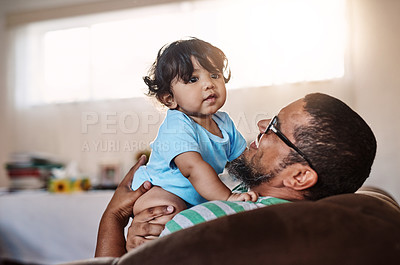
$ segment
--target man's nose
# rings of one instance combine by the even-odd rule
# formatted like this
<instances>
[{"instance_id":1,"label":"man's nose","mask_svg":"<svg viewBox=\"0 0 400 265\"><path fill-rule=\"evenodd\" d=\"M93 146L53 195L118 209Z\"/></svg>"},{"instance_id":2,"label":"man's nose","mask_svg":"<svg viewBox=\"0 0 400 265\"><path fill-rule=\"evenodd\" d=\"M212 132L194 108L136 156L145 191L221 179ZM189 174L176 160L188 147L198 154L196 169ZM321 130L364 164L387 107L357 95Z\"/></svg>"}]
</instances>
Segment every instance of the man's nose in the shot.
<instances>
[{"instance_id":1,"label":"man's nose","mask_svg":"<svg viewBox=\"0 0 400 265\"><path fill-rule=\"evenodd\" d=\"M259 121L258 121L257 125L259 129L260 132L264 133L267 127L271 120L272 119L264 119Z\"/></svg>"}]
</instances>

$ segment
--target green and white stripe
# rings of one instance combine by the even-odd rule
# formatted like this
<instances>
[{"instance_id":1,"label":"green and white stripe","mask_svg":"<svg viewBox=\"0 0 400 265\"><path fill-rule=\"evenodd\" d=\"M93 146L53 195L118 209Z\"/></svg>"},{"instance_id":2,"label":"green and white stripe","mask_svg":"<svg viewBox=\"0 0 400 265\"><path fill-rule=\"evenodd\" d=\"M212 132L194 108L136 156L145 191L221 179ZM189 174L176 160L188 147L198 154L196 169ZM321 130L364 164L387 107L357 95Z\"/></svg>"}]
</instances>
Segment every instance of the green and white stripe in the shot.
<instances>
[{"instance_id":1,"label":"green and white stripe","mask_svg":"<svg viewBox=\"0 0 400 265\"><path fill-rule=\"evenodd\" d=\"M275 204L286 203L290 201L288 201L272 197L260 197L257 202L247 202L239 201L235 202L225 201L210 201L193 207L189 209L183 211L179 213L170 221L166 225L163 231L160 236L164 236L182 229L190 227L197 224L215 219L224 216L231 215L237 213L271 205Z\"/></svg>"}]
</instances>

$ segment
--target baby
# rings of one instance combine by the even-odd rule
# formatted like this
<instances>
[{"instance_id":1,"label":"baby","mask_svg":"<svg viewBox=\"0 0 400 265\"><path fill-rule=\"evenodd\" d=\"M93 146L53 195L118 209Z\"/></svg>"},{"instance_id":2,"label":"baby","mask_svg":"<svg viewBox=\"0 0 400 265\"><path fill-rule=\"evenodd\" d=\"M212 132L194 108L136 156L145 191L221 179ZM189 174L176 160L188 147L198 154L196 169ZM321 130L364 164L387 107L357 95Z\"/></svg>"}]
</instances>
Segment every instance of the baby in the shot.
<instances>
[{"instance_id":1,"label":"baby","mask_svg":"<svg viewBox=\"0 0 400 265\"><path fill-rule=\"evenodd\" d=\"M233 122L226 113L218 111L224 104L226 99L226 89L225 84L230 80L230 71L227 65L227 58L221 50L207 42L194 38L179 40L161 48L156 59L144 80L149 89L149 95L155 96L160 102L169 108L165 119L159 129L157 137L151 145L152 150L148 164L139 168L134 177L131 189L136 190L146 179L155 186L137 200L133 210L135 214L147 208L162 205L173 205L177 212L192 206L211 200L246 201L256 201L258 197L254 192L240 193L234 193L219 179L218 174L222 173L227 162L236 159L246 148L245 140L235 127Z\"/></svg>"}]
</instances>

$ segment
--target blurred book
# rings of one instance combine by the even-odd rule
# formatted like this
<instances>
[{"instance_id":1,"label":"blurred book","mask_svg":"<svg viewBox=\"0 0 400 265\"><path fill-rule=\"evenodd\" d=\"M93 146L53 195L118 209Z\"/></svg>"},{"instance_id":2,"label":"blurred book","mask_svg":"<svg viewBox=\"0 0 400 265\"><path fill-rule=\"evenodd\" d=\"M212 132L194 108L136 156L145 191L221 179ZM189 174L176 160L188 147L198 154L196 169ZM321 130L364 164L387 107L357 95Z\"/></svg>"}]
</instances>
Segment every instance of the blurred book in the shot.
<instances>
[{"instance_id":1,"label":"blurred book","mask_svg":"<svg viewBox=\"0 0 400 265\"><path fill-rule=\"evenodd\" d=\"M63 164L55 161L50 155L46 155L37 153L27 153L14 153L10 155L9 161L6 165L6 169L10 180L10 190L34 189L38 189L45 188L48 180L51 176L52 168L59 168L63 167Z\"/></svg>"}]
</instances>

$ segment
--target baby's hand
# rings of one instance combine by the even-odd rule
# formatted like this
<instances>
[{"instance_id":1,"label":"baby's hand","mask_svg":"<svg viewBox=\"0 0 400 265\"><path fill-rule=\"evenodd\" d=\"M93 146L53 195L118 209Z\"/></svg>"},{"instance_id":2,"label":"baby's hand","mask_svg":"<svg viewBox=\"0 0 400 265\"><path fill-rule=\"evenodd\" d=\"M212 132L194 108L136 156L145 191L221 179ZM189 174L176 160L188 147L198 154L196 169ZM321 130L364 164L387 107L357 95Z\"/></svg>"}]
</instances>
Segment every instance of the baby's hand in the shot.
<instances>
[{"instance_id":1,"label":"baby's hand","mask_svg":"<svg viewBox=\"0 0 400 265\"><path fill-rule=\"evenodd\" d=\"M233 193L229 196L227 200L230 201L249 201L256 202L258 198L258 196L255 192L251 191L243 193Z\"/></svg>"}]
</instances>

